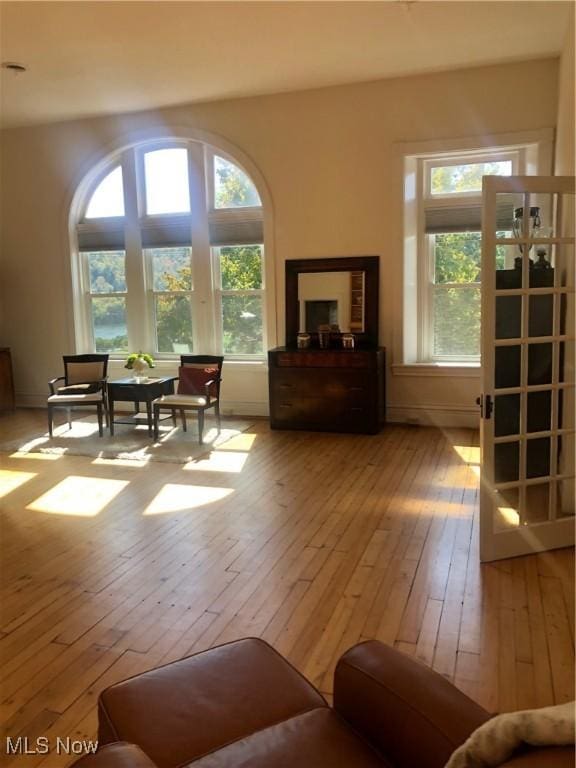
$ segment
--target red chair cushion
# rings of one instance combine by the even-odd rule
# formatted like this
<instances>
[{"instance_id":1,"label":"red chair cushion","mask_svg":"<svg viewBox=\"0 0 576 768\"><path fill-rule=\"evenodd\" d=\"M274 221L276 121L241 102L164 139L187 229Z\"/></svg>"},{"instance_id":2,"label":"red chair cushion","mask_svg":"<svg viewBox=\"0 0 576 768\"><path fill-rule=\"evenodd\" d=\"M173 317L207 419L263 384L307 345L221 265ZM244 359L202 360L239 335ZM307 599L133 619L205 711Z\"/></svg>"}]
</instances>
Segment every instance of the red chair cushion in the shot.
<instances>
[{"instance_id":1,"label":"red chair cushion","mask_svg":"<svg viewBox=\"0 0 576 768\"><path fill-rule=\"evenodd\" d=\"M218 377L218 368L213 367L199 368L187 366L179 367L179 379L177 393L179 394L206 395L205 387L206 383ZM216 381L210 387L209 392L212 397L217 397L218 392Z\"/></svg>"}]
</instances>

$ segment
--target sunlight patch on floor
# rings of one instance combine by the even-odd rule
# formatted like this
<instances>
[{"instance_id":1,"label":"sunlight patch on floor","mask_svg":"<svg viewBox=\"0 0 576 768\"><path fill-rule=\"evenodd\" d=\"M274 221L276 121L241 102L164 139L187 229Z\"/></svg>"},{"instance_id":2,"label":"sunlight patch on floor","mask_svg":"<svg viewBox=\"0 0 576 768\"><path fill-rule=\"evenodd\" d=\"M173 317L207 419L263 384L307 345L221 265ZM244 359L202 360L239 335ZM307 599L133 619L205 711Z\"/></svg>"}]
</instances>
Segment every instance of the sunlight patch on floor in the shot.
<instances>
[{"instance_id":1,"label":"sunlight patch on floor","mask_svg":"<svg viewBox=\"0 0 576 768\"><path fill-rule=\"evenodd\" d=\"M477 446L472 446L452 445L453 449L464 462L471 465L480 465L480 448Z\"/></svg>"},{"instance_id":2,"label":"sunlight patch on floor","mask_svg":"<svg viewBox=\"0 0 576 768\"><path fill-rule=\"evenodd\" d=\"M143 512L145 516L177 512L192 509L216 502L228 496L233 493L233 489L218 487L209 487L179 484L165 484L159 492Z\"/></svg>"},{"instance_id":3,"label":"sunlight patch on floor","mask_svg":"<svg viewBox=\"0 0 576 768\"><path fill-rule=\"evenodd\" d=\"M0 470L0 498L4 497L28 481L37 476L37 473L28 472L13 470Z\"/></svg>"},{"instance_id":4,"label":"sunlight patch on floor","mask_svg":"<svg viewBox=\"0 0 576 768\"><path fill-rule=\"evenodd\" d=\"M108 466L121 467L144 468L149 466L149 462L141 460L114 458L110 459L102 458L96 458L91 463L95 465Z\"/></svg>"},{"instance_id":5,"label":"sunlight patch on floor","mask_svg":"<svg viewBox=\"0 0 576 768\"><path fill-rule=\"evenodd\" d=\"M248 457L248 452L228 451L215 450L210 453L208 457L204 457L199 459L190 461L182 467L186 470L216 472L241 473Z\"/></svg>"},{"instance_id":6,"label":"sunlight patch on floor","mask_svg":"<svg viewBox=\"0 0 576 768\"><path fill-rule=\"evenodd\" d=\"M92 517L98 514L128 485L128 481L80 476L69 476L60 482L25 508L30 510L48 513L84 517Z\"/></svg>"},{"instance_id":7,"label":"sunlight patch on floor","mask_svg":"<svg viewBox=\"0 0 576 768\"><path fill-rule=\"evenodd\" d=\"M218 446L218 451L234 451L245 452L250 451L256 439L257 435L253 433L248 433L244 432L237 435Z\"/></svg>"},{"instance_id":8,"label":"sunlight patch on floor","mask_svg":"<svg viewBox=\"0 0 576 768\"><path fill-rule=\"evenodd\" d=\"M17 451L17 452L10 454L9 458L18 459L48 460L53 461L62 458L62 454L36 453L29 453Z\"/></svg>"}]
</instances>

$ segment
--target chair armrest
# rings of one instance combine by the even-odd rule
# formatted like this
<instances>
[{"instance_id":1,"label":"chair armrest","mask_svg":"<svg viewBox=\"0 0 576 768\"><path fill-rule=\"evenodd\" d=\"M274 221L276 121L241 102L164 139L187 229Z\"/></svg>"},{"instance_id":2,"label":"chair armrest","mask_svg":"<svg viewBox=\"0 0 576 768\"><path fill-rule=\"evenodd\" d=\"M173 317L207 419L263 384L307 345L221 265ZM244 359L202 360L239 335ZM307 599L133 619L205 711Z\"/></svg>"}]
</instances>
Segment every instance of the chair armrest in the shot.
<instances>
[{"instance_id":1,"label":"chair armrest","mask_svg":"<svg viewBox=\"0 0 576 768\"><path fill-rule=\"evenodd\" d=\"M220 377L214 377L214 378L206 382L205 382L204 386L205 390L205 393L207 397L212 397L209 390L212 385L222 382Z\"/></svg>"},{"instance_id":2,"label":"chair armrest","mask_svg":"<svg viewBox=\"0 0 576 768\"><path fill-rule=\"evenodd\" d=\"M376 641L371 641L355 646L342 656L336 667L334 686L334 709L396 768L443 768L453 751L469 737L470 733L489 718L489 714L440 675L405 655Z\"/></svg>"},{"instance_id":3,"label":"chair armrest","mask_svg":"<svg viewBox=\"0 0 576 768\"><path fill-rule=\"evenodd\" d=\"M138 746L124 742L117 742L103 745L96 753L84 756L72 764L72 768L156 768L156 766Z\"/></svg>"},{"instance_id":4,"label":"chair armrest","mask_svg":"<svg viewBox=\"0 0 576 768\"><path fill-rule=\"evenodd\" d=\"M64 381L66 377L62 376L61 376L54 378L49 381L48 384L50 390L50 394L54 396L55 392L54 385L59 381Z\"/></svg>"}]
</instances>

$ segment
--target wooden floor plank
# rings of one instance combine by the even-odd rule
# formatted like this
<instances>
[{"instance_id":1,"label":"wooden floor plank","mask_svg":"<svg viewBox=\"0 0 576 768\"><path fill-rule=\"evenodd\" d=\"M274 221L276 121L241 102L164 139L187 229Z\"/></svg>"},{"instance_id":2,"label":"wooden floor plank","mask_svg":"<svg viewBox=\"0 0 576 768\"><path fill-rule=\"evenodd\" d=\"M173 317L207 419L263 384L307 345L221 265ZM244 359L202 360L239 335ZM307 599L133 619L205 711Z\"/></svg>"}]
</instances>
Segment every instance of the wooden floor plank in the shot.
<instances>
[{"instance_id":1,"label":"wooden floor plank","mask_svg":"<svg viewBox=\"0 0 576 768\"><path fill-rule=\"evenodd\" d=\"M574 553L569 549L480 566L478 559L478 436L476 432L390 425L377 436L273 432L263 419L219 451L242 451L242 472L229 472L222 457L208 455L189 466L156 462L141 467L74 456L45 460L31 456L0 454L0 501L3 553L0 586L0 699L1 735L95 738L97 694L109 684L213 645L247 635L262 636L307 674L330 700L334 667L341 653L360 640L378 638L437 670L491 711L544 705L574 698ZM70 476L122 483L121 491L93 517L81 517L82 497L69 509L48 513L30 507ZM44 412L22 411L0 418L6 440L44 429ZM53 754L10 758L10 768L63 768L74 758ZM205 502L206 490L221 489L220 499Z\"/></svg>"}]
</instances>

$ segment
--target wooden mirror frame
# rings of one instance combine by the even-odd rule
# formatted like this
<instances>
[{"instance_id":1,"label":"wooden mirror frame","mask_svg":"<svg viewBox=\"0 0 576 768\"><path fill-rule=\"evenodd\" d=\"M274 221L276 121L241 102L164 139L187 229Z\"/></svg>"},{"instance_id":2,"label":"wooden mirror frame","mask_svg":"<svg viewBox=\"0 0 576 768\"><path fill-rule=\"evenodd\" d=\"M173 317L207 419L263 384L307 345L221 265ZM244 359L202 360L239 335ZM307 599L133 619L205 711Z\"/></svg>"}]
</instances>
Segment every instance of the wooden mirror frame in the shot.
<instances>
[{"instance_id":1,"label":"wooden mirror frame","mask_svg":"<svg viewBox=\"0 0 576 768\"><path fill-rule=\"evenodd\" d=\"M299 329L298 280L299 275L304 273L327 272L344 272L363 271L365 275L364 284L364 332L354 332L358 347L378 347L379 325L379 256L360 256L358 257L335 257L329 258L286 260L285 265L285 305L286 327L286 346L296 347ZM311 334L316 346L317 334Z\"/></svg>"}]
</instances>

